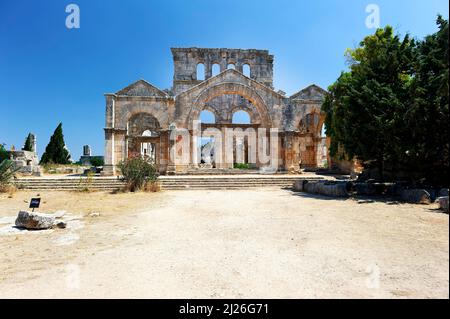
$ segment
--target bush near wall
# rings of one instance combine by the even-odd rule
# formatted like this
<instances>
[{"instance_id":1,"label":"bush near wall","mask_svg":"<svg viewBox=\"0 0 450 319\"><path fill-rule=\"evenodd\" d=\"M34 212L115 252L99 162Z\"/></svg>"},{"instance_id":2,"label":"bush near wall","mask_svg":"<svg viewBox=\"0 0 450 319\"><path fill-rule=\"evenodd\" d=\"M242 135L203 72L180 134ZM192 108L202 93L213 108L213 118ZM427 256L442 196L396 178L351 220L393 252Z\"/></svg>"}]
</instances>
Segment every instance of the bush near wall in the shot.
<instances>
[{"instance_id":1,"label":"bush near wall","mask_svg":"<svg viewBox=\"0 0 450 319\"><path fill-rule=\"evenodd\" d=\"M153 163L139 156L138 157L134 157L121 162L120 162L118 166L120 170L123 177L127 184L127 190L134 192L140 190L154 190L157 188L152 188L152 184L156 185L158 176L157 171Z\"/></svg>"}]
</instances>

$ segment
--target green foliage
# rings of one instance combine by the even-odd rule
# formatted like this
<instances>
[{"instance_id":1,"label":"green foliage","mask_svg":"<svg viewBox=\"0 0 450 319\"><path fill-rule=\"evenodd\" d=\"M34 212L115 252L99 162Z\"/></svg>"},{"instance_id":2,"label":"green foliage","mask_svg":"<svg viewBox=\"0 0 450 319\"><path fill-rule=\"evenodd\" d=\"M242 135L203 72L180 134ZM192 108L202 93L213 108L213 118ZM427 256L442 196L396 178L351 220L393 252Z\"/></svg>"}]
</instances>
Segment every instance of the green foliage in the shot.
<instances>
[{"instance_id":1,"label":"green foliage","mask_svg":"<svg viewBox=\"0 0 450 319\"><path fill-rule=\"evenodd\" d=\"M54 133L50 139L50 141L46 148L45 152L42 156L40 163L41 164L53 163L54 164L70 164L70 155L65 145L63 133L62 128L62 124L61 122L55 130Z\"/></svg>"},{"instance_id":2,"label":"green foliage","mask_svg":"<svg viewBox=\"0 0 450 319\"><path fill-rule=\"evenodd\" d=\"M235 169L249 169L251 168L250 164L242 163L235 163L234 166Z\"/></svg>"},{"instance_id":3,"label":"green foliage","mask_svg":"<svg viewBox=\"0 0 450 319\"><path fill-rule=\"evenodd\" d=\"M78 187L78 191L83 192L90 192L93 182L94 173L92 172L88 172L86 178L82 178L81 176L79 182Z\"/></svg>"},{"instance_id":4,"label":"green foliage","mask_svg":"<svg viewBox=\"0 0 450 319\"><path fill-rule=\"evenodd\" d=\"M434 183L442 182L444 177L436 178L435 173L448 175L448 125L449 121L448 102L448 22L438 17L439 32L418 43L407 35L401 39L398 35L394 35L392 27L377 30L375 34L365 38L357 49L345 52L351 70L342 74L330 88L322 107L326 115L327 135L331 137L332 142L330 150L332 156L338 155L341 146L348 158L356 157L364 162L366 167L378 167L382 179L387 171L390 176L400 169L407 171L412 180L424 178Z\"/></svg>"},{"instance_id":5,"label":"green foliage","mask_svg":"<svg viewBox=\"0 0 450 319\"><path fill-rule=\"evenodd\" d=\"M93 156L95 157L91 157L90 160L92 166L97 167L104 166L104 159L100 156Z\"/></svg>"},{"instance_id":6,"label":"green foliage","mask_svg":"<svg viewBox=\"0 0 450 319\"><path fill-rule=\"evenodd\" d=\"M14 167L14 163L12 161L8 160L3 160L0 164L0 186L5 186L10 184L12 179L14 175L18 170L18 169Z\"/></svg>"},{"instance_id":7,"label":"green foliage","mask_svg":"<svg viewBox=\"0 0 450 319\"><path fill-rule=\"evenodd\" d=\"M31 137L31 133L29 133L24 144L24 147L21 149L24 151L32 151L33 146L32 144Z\"/></svg>"},{"instance_id":8,"label":"green foliage","mask_svg":"<svg viewBox=\"0 0 450 319\"><path fill-rule=\"evenodd\" d=\"M418 177L426 177L431 183L448 184L449 176L449 41L449 32L448 21L439 16L437 22L439 28L438 32L426 37L423 41L418 44L414 66L415 77L412 81L410 93L410 107L404 115L404 124L408 129L410 133L407 137L408 147L406 161L409 167L414 167Z\"/></svg>"},{"instance_id":9,"label":"green foliage","mask_svg":"<svg viewBox=\"0 0 450 319\"><path fill-rule=\"evenodd\" d=\"M157 181L157 174L156 169L152 162L143 158L138 156L139 157L134 157L122 162L118 165L119 169L120 169L124 179L127 183L130 191L136 191L144 188L147 183L153 183Z\"/></svg>"},{"instance_id":10,"label":"green foliage","mask_svg":"<svg viewBox=\"0 0 450 319\"><path fill-rule=\"evenodd\" d=\"M9 159L8 153L9 152L5 149L4 144L0 144L0 163L7 159Z\"/></svg>"}]
</instances>

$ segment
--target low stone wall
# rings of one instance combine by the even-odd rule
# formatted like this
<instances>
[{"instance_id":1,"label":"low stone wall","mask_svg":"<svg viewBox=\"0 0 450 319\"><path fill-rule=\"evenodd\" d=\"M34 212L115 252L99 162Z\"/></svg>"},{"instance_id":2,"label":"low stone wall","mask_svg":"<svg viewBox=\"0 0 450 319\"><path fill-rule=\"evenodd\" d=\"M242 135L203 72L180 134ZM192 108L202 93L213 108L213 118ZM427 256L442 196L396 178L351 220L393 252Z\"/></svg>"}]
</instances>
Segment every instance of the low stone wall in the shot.
<instances>
[{"instance_id":1,"label":"low stone wall","mask_svg":"<svg viewBox=\"0 0 450 319\"><path fill-rule=\"evenodd\" d=\"M395 183L357 182L349 181L345 182L337 181L319 181L297 180L293 186L294 191L336 197L359 196L372 196L396 198L401 201L416 204L430 204L435 202L439 202L441 209L448 212L448 196L449 190L446 188L438 189L434 188L419 188L405 185L401 183Z\"/></svg>"},{"instance_id":2,"label":"low stone wall","mask_svg":"<svg viewBox=\"0 0 450 319\"><path fill-rule=\"evenodd\" d=\"M294 184L294 190L296 191L322 195L336 197L345 197L349 196L347 188L348 187L347 182L320 181L297 180Z\"/></svg>"}]
</instances>

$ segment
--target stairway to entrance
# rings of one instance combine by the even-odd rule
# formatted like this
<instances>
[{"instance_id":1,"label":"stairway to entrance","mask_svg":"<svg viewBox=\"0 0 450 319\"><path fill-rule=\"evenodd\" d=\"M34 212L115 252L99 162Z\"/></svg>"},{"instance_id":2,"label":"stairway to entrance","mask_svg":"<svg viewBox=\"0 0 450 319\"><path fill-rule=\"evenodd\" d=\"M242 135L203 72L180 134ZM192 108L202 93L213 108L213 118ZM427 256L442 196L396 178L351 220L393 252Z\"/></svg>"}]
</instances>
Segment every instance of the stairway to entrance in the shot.
<instances>
[{"instance_id":1,"label":"stairway to entrance","mask_svg":"<svg viewBox=\"0 0 450 319\"><path fill-rule=\"evenodd\" d=\"M159 180L162 190L182 190L197 189L201 190L216 189L240 189L264 187L280 187L278 188L292 187L295 180L303 179L312 180L319 180L323 177L293 175L202 175L194 176L190 175L180 176L159 176ZM86 189L100 191L110 191L117 190L124 187L125 183L120 179L112 177L94 177L89 180L84 177L55 177L53 178L21 178L14 181L15 185L20 189L27 190L50 190L73 191Z\"/></svg>"}]
</instances>

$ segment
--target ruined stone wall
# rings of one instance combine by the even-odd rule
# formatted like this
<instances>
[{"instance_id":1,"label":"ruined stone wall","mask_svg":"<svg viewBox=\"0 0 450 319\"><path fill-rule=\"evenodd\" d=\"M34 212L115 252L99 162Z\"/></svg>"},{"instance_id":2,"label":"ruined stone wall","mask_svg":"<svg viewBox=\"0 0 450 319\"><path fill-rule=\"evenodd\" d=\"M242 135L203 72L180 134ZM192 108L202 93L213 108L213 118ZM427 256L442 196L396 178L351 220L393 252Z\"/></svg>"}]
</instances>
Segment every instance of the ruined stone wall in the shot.
<instances>
[{"instance_id":1,"label":"ruined stone wall","mask_svg":"<svg viewBox=\"0 0 450 319\"><path fill-rule=\"evenodd\" d=\"M297 167L300 161L303 167L315 167L324 160L323 148L325 143L320 134L325 115L321 112L321 105L326 92L314 84L287 98L283 93L273 91L273 56L266 50L176 48L172 50L174 65L173 89L162 91L144 80L140 80L114 94L106 94L105 149L105 165L107 173L111 173L116 165L127 156L132 136L129 125L130 119L141 114L151 115L158 123L159 136L158 149L161 173L174 164L169 163L169 151L171 143L169 139L169 127L175 126L180 129L192 129L193 120L198 120L201 112L207 110L214 112L217 125L227 125L231 123L234 112L242 110L248 113L251 119L251 123L259 127L268 129L275 128L279 131L280 169L288 169L292 166ZM204 81L197 78L197 66L201 62L205 68ZM216 76L212 76L212 66L218 63L221 72ZM250 66L250 77L244 76L243 68L246 63ZM148 121L141 120L140 125L145 126ZM229 64L234 64L234 69L227 68ZM132 129L141 132L143 127ZM170 169L179 170L178 166Z\"/></svg>"},{"instance_id":2,"label":"ruined stone wall","mask_svg":"<svg viewBox=\"0 0 450 319\"><path fill-rule=\"evenodd\" d=\"M248 65L250 69L250 78L251 78L273 89L273 56L266 50L220 49L186 48L172 48L174 67L173 90L175 95L187 90L187 89L200 83L200 76L197 75L197 68L198 64L203 64L205 74L201 76L206 80L212 77L213 64L218 64L221 72L225 71L229 65L233 65L236 70L243 74L244 65Z\"/></svg>"}]
</instances>

